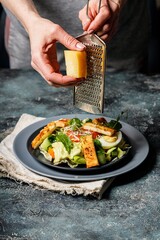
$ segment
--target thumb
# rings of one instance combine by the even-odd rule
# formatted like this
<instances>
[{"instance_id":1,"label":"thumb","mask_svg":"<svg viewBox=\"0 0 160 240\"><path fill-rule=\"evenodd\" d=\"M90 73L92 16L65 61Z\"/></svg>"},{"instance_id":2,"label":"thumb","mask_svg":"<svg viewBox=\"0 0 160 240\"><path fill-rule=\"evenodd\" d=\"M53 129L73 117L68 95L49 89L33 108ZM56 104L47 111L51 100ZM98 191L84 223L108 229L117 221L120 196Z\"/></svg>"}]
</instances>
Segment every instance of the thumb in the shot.
<instances>
[{"instance_id":1,"label":"thumb","mask_svg":"<svg viewBox=\"0 0 160 240\"><path fill-rule=\"evenodd\" d=\"M85 50L86 46L79 41L77 39L70 35L66 32L65 33L64 29L60 28L58 32L57 30L57 40L67 48L71 50L74 50L81 51Z\"/></svg>"}]
</instances>

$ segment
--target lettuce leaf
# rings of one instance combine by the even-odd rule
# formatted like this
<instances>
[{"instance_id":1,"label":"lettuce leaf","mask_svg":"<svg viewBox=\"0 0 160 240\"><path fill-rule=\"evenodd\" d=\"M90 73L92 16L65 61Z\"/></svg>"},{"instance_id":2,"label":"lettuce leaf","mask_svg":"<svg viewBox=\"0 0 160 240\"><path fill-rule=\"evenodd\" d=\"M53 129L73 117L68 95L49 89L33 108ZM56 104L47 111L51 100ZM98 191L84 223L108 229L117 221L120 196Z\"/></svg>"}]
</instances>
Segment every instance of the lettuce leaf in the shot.
<instances>
[{"instance_id":1,"label":"lettuce leaf","mask_svg":"<svg viewBox=\"0 0 160 240\"><path fill-rule=\"evenodd\" d=\"M69 137L65 134L61 132L58 132L56 135L56 141L58 142L62 142L66 149L68 153L70 153L72 148L73 148L73 144Z\"/></svg>"}]
</instances>

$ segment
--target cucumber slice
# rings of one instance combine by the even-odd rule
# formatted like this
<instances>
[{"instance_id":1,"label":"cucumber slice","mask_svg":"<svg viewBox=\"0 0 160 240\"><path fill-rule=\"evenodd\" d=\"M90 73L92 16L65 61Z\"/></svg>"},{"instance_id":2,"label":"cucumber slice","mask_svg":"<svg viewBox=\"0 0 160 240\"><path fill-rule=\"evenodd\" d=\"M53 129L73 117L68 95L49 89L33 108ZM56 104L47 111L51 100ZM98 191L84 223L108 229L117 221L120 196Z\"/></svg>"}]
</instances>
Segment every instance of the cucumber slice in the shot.
<instances>
[{"instance_id":1,"label":"cucumber slice","mask_svg":"<svg viewBox=\"0 0 160 240\"><path fill-rule=\"evenodd\" d=\"M47 137L40 146L40 149L47 151L49 146L51 146L51 143Z\"/></svg>"}]
</instances>

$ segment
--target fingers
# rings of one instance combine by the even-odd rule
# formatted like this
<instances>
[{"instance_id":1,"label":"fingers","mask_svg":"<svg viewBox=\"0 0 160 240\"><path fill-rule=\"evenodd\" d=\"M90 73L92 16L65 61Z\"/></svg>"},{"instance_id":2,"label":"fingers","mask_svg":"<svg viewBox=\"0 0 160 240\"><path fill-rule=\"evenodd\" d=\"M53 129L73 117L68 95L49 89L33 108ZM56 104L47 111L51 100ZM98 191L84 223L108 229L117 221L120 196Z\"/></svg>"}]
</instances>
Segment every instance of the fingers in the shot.
<instances>
[{"instance_id":1,"label":"fingers","mask_svg":"<svg viewBox=\"0 0 160 240\"><path fill-rule=\"evenodd\" d=\"M93 19L91 16L89 18L86 13L87 7L86 6L81 10L79 12L79 18L81 21L83 30L86 31L88 31L86 30L90 27L89 26Z\"/></svg>"},{"instance_id":2,"label":"fingers","mask_svg":"<svg viewBox=\"0 0 160 240\"><path fill-rule=\"evenodd\" d=\"M84 81L84 79L79 79L73 78L69 76L64 76L60 73L58 73L54 72L54 70L50 64L44 66L46 67L40 67L42 66L41 63L43 62L38 61L38 63L36 64L33 62L31 62L32 66L44 79L50 86L59 87L63 87L76 86Z\"/></svg>"},{"instance_id":3,"label":"fingers","mask_svg":"<svg viewBox=\"0 0 160 240\"><path fill-rule=\"evenodd\" d=\"M115 0L111 1L113 0L104 1L102 0L101 5L99 12L97 10L97 1L93 1L95 0L91 1L88 11L89 19L87 16L86 11L86 7L83 8L79 13L79 19L81 20L83 28L84 31L90 33L96 33L101 39L109 41L116 31L117 24L116 23L119 15L120 9L120 5L119 1Z\"/></svg>"},{"instance_id":4,"label":"fingers","mask_svg":"<svg viewBox=\"0 0 160 240\"><path fill-rule=\"evenodd\" d=\"M56 35L55 36L57 40L67 48L71 50L76 50L81 51L85 50L86 46L85 48L85 45L84 45L76 39L63 30L63 28L62 28L58 25L56 25L55 30Z\"/></svg>"},{"instance_id":5,"label":"fingers","mask_svg":"<svg viewBox=\"0 0 160 240\"><path fill-rule=\"evenodd\" d=\"M111 17L111 14L106 4L104 7L100 9L100 12L96 15L94 19L90 24L87 30L87 31L91 32L89 31L92 31L96 32L100 29L107 23L108 23Z\"/></svg>"},{"instance_id":6,"label":"fingers","mask_svg":"<svg viewBox=\"0 0 160 240\"><path fill-rule=\"evenodd\" d=\"M80 82L85 79L78 79L68 76L63 76L60 72L60 67L58 63L56 49L56 42L57 40L67 47L68 48L74 50L78 50L80 51L85 49L86 47L76 39L67 33L58 25L48 22L44 22L48 24L45 26L49 26L47 32L45 36L39 34L39 38L34 39L36 34L32 36L31 40L31 53L32 57L31 64L34 69L45 79L48 84L57 87L63 86L65 87L70 86L74 86L80 83Z\"/></svg>"},{"instance_id":7,"label":"fingers","mask_svg":"<svg viewBox=\"0 0 160 240\"><path fill-rule=\"evenodd\" d=\"M111 19L109 19L111 20L107 22L109 23L104 24L102 28L98 30L96 34L103 40L106 42L109 42L112 38L116 32L117 31L118 19L118 15L117 18Z\"/></svg>"},{"instance_id":8,"label":"fingers","mask_svg":"<svg viewBox=\"0 0 160 240\"><path fill-rule=\"evenodd\" d=\"M104 35L104 34L109 32L111 28L111 25L107 23L108 24L104 24L102 28L97 31L96 34L100 37Z\"/></svg>"},{"instance_id":9,"label":"fingers","mask_svg":"<svg viewBox=\"0 0 160 240\"><path fill-rule=\"evenodd\" d=\"M64 87L73 87L78 86L82 83L83 83L84 80L77 80L77 82L73 81L75 82L71 82L69 83L64 85L51 82L48 81L47 83L51 86L53 86L57 88Z\"/></svg>"},{"instance_id":10,"label":"fingers","mask_svg":"<svg viewBox=\"0 0 160 240\"><path fill-rule=\"evenodd\" d=\"M109 4L111 9L113 9L111 10L115 12L119 10L121 10L119 9L123 6L124 2L123 4L124 1L121 1L121 4L120 1L114 0L109 0Z\"/></svg>"},{"instance_id":11,"label":"fingers","mask_svg":"<svg viewBox=\"0 0 160 240\"><path fill-rule=\"evenodd\" d=\"M82 22L82 27L84 31L88 31L87 30L89 27L92 21L90 21L92 20L88 18Z\"/></svg>"},{"instance_id":12,"label":"fingers","mask_svg":"<svg viewBox=\"0 0 160 240\"><path fill-rule=\"evenodd\" d=\"M100 28L101 28L106 21L110 18L110 11L109 7L106 3L101 6L99 13L98 12L98 7L97 3L98 1L94 2L96 3L92 2L91 2L90 6L89 4L88 15L87 17L86 9L87 7L85 6L79 13L79 19L81 20L82 24L83 30L88 32L92 30L95 32Z\"/></svg>"}]
</instances>

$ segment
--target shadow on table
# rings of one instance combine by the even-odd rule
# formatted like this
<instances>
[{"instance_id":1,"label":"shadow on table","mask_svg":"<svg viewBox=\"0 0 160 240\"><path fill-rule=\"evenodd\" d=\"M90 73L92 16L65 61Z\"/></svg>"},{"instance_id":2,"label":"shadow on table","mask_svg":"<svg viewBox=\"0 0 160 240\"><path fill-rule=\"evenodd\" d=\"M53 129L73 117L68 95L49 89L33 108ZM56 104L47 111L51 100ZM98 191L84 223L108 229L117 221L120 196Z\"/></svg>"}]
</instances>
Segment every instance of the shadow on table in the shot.
<instances>
[{"instance_id":1,"label":"shadow on table","mask_svg":"<svg viewBox=\"0 0 160 240\"><path fill-rule=\"evenodd\" d=\"M149 153L147 157L142 164L137 167L133 170L132 170L127 173L121 175L117 177L116 178L112 186L113 188L113 185L117 186L127 184L131 182L135 181L141 178L147 174L151 172L156 162L156 158L157 154L156 150L151 146L149 146L150 148Z\"/></svg>"}]
</instances>

